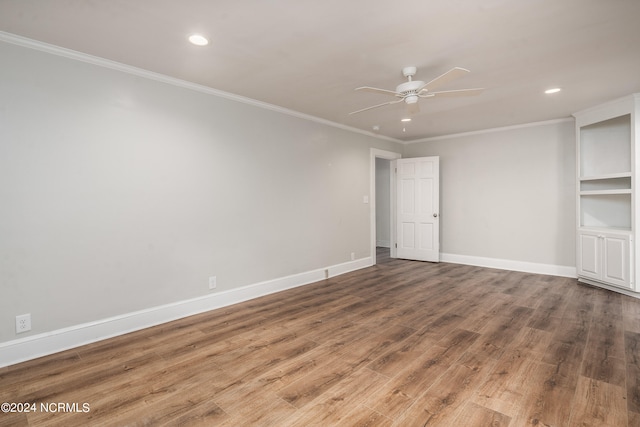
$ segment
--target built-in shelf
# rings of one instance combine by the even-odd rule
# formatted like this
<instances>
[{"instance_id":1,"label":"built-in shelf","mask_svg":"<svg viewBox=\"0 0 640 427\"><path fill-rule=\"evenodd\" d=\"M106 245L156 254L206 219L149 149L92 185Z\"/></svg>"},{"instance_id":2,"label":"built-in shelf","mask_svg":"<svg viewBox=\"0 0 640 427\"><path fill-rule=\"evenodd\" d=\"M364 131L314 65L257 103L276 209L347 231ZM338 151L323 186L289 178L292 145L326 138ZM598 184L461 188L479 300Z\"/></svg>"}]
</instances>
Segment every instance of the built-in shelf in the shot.
<instances>
[{"instance_id":1,"label":"built-in shelf","mask_svg":"<svg viewBox=\"0 0 640 427\"><path fill-rule=\"evenodd\" d=\"M630 142L631 114L619 116L580 127L580 177L602 176L624 174L631 174Z\"/></svg>"},{"instance_id":2,"label":"built-in shelf","mask_svg":"<svg viewBox=\"0 0 640 427\"><path fill-rule=\"evenodd\" d=\"M617 232L615 231L623 232L627 232L631 231L631 229L627 227L599 227L592 226L588 227L581 227L581 231L600 232L604 233L609 232Z\"/></svg>"},{"instance_id":3,"label":"built-in shelf","mask_svg":"<svg viewBox=\"0 0 640 427\"><path fill-rule=\"evenodd\" d=\"M581 196L602 195L624 194L631 194L631 189L611 189L609 190L593 190L581 191L580 194Z\"/></svg>"},{"instance_id":4,"label":"built-in shelf","mask_svg":"<svg viewBox=\"0 0 640 427\"><path fill-rule=\"evenodd\" d=\"M587 180L580 180L580 190L581 194L588 192L619 191L626 191L630 192L632 188L632 184L631 177L616 177L614 178L591 178Z\"/></svg>"},{"instance_id":5,"label":"built-in shelf","mask_svg":"<svg viewBox=\"0 0 640 427\"><path fill-rule=\"evenodd\" d=\"M618 193L581 195L580 200L581 211L580 212L580 221L579 225L583 227L594 227L618 229L631 229L631 193L627 192L622 194Z\"/></svg>"},{"instance_id":6,"label":"built-in shelf","mask_svg":"<svg viewBox=\"0 0 640 427\"><path fill-rule=\"evenodd\" d=\"M579 279L597 284L608 285L636 292L640 289L635 282L634 272L639 266L634 256L637 252L634 227L637 217L635 202L636 165L639 163L635 148L640 106L640 95L636 94L576 114L577 158L577 269Z\"/></svg>"},{"instance_id":7,"label":"built-in shelf","mask_svg":"<svg viewBox=\"0 0 640 427\"><path fill-rule=\"evenodd\" d=\"M580 181L602 180L614 179L621 178L629 178L632 176L631 172L624 172L622 173L618 173L601 175L591 176L584 176L580 177Z\"/></svg>"}]
</instances>

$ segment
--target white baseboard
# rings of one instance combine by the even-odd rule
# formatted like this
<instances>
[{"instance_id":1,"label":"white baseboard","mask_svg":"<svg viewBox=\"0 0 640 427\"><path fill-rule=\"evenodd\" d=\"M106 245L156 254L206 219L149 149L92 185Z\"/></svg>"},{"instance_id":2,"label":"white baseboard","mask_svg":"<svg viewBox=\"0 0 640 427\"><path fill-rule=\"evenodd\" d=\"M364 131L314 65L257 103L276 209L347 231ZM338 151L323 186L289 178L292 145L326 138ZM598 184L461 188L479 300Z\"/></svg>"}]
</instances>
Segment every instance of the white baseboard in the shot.
<instances>
[{"instance_id":1,"label":"white baseboard","mask_svg":"<svg viewBox=\"0 0 640 427\"><path fill-rule=\"evenodd\" d=\"M391 245L390 241L386 240L377 240L376 242L376 246L379 247L390 248L391 246Z\"/></svg>"},{"instance_id":2,"label":"white baseboard","mask_svg":"<svg viewBox=\"0 0 640 427\"><path fill-rule=\"evenodd\" d=\"M623 294L632 297L640 299L640 293L635 292L627 289L609 285L595 280L590 280L589 278L579 277L578 280L580 282L592 286L603 288L607 290Z\"/></svg>"},{"instance_id":3,"label":"white baseboard","mask_svg":"<svg viewBox=\"0 0 640 427\"><path fill-rule=\"evenodd\" d=\"M368 267L373 265L373 261L372 257L367 257L358 260L352 261L347 262L328 267L328 277L332 277L336 276Z\"/></svg>"},{"instance_id":4,"label":"white baseboard","mask_svg":"<svg viewBox=\"0 0 640 427\"><path fill-rule=\"evenodd\" d=\"M507 270L549 275L574 278L577 278L577 271L575 267L535 263L520 261L491 258L453 254L441 253L440 260L445 262L470 265Z\"/></svg>"},{"instance_id":5,"label":"white baseboard","mask_svg":"<svg viewBox=\"0 0 640 427\"><path fill-rule=\"evenodd\" d=\"M249 285L241 288L224 291L192 299L155 307L104 319L10 341L0 344L0 368L84 345L208 311L238 303L277 292L301 286L371 266L373 261L371 257L361 259L306 272Z\"/></svg>"}]
</instances>

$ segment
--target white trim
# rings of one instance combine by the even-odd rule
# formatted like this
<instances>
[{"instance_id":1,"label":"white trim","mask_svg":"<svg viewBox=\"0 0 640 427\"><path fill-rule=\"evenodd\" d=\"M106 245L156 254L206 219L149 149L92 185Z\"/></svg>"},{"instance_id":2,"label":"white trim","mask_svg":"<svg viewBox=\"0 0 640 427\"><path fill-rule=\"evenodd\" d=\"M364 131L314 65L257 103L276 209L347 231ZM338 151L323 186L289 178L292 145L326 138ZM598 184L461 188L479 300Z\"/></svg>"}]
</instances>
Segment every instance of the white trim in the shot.
<instances>
[{"instance_id":1,"label":"white trim","mask_svg":"<svg viewBox=\"0 0 640 427\"><path fill-rule=\"evenodd\" d=\"M80 52L34 40L6 32L0 31L0 41L32 49L67 58L118 71L144 78L168 84L227 99L306 120L326 125L348 131L398 143L403 142L397 139L345 125L278 106L246 97L205 86L125 64Z\"/></svg>"},{"instance_id":2,"label":"white trim","mask_svg":"<svg viewBox=\"0 0 640 427\"><path fill-rule=\"evenodd\" d=\"M633 104L640 101L640 93L635 93L624 97L611 100L606 102L575 113L573 115L576 119L576 127L579 127L597 122L603 121L623 115L629 114L629 109L634 109Z\"/></svg>"},{"instance_id":3,"label":"white trim","mask_svg":"<svg viewBox=\"0 0 640 427\"><path fill-rule=\"evenodd\" d=\"M266 281L231 290L214 293L204 296L129 313L14 340L0 344L0 368L110 338L193 315L227 306L270 294L316 282L373 265L371 256L323 268Z\"/></svg>"},{"instance_id":4,"label":"white trim","mask_svg":"<svg viewBox=\"0 0 640 427\"><path fill-rule=\"evenodd\" d=\"M569 118L564 118L535 122L521 124L502 127L492 128L446 135L423 138L409 141L401 141L402 144L408 144L441 140L470 136L489 133L499 132L518 129L541 126L545 126L553 124L574 121L574 117L567 117Z\"/></svg>"},{"instance_id":5,"label":"white trim","mask_svg":"<svg viewBox=\"0 0 640 427\"><path fill-rule=\"evenodd\" d=\"M577 271L575 267L536 263L521 261L492 258L481 257L455 254L441 253L441 261L444 262L469 265L515 271L574 278L577 278Z\"/></svg>"},{"instance_id":6,"label":"white trim","mask_svg":"<svg viewBox=\"0 0 640 427\"><path fill-rule=\"evenodd\" d=\"M333 277L368 267L373 265L373 260L370 256L369 257L358 259L360 260L351 261L329 267L327 276L328 278Z\"/></svg>"},{"instance_id":7,"label":"white trim","mask_svg":"<svg viewBox=\"0 0 640 427\"><path fill-rule=\"evenodd\" d=\"M584 284L601 288L611 291L619 293L632 297L640 299L640 294L624 288L613 286L608 285L608 284L582 277L578 277L578 281Z\"/></svg>"},{"instance_id":8,"label":"white trim","mask_svg":"<svg viewBox=\"0 0 640 427\"><path fill-rule=\"evenodd\" d=\"M373 266L376 262L376 158L382 158L388 160L393 160L401 158L401 154L396 152L387 151L370 147L370 174L369 178L370 186L369 192L370 212L370 252ZM391 229L390 231L391 243L395 243L395 237L394 218L393 214L394 210L394 199L393 195L395 190L393 185L391 185L391 198L390 205L391 210L390 217ZM394 174L391 170L390 176L393 183Z\"/></svg>"}]
</instances>

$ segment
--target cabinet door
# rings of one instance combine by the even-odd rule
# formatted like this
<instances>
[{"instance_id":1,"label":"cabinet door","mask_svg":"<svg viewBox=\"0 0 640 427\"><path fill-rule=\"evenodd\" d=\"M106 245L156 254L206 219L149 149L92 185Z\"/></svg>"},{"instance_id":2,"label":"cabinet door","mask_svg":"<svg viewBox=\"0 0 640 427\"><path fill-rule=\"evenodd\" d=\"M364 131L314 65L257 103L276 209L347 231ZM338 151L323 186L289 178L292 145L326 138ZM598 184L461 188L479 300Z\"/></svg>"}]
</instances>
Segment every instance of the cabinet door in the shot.
<instances>
[{"instance_id":1,"label":"cabinet door","mask_svg":"<svg viewBox=\"0 0 640 427\"><path fill-rule=\"evenodd\" d=\"M600 280L602 276L601 272L602 258L600 249L601 247L599 234L588 232L580 232L578 244L579 244L578 257L578 276Z\"/></svg>"},{"instance_id":2,"label":"cabinet door","mask_svg":"<svg viewBox=\"0 0 640 427\"><path fill-rule=\"evenodd\" d=\"M631 288L630 272L630 235L626 235L604 234L602 239L603 247L603 271L602 281L628 289Z\"/></svg>"}]
</instances>

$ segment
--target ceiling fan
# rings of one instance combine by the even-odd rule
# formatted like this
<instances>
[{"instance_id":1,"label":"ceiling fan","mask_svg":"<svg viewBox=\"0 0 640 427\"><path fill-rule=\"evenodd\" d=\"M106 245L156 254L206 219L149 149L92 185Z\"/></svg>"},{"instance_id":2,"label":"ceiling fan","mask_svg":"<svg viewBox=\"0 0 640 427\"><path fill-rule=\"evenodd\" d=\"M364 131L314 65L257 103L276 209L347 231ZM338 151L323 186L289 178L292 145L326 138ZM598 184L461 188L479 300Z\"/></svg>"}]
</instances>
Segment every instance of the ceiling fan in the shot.
<instances>
[{"instance_id":1,"label":"ceiling fan","mask_svg":"<svg viewBox=\"0 0 640 427\"><path fill-rule=\"evenodd\" d=\"M365 91L395 96L398 99L351 112L350 115L362 112L387 105L397 104L404 101L407 105L409 113L415 113L419 111L418 102L419 98L472 96L481 94L484 88L478 88L432 92L432 90L470 72L463 68L455 67L436 78L426 83L424 81L412 80L412 77L416 74L417 68L413 66L403 68L402 73L409 81L402 83L396 87L395 91L365 86L356 88L355 91Z\"/></svg>"}]
</instances>

